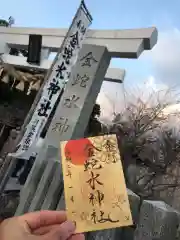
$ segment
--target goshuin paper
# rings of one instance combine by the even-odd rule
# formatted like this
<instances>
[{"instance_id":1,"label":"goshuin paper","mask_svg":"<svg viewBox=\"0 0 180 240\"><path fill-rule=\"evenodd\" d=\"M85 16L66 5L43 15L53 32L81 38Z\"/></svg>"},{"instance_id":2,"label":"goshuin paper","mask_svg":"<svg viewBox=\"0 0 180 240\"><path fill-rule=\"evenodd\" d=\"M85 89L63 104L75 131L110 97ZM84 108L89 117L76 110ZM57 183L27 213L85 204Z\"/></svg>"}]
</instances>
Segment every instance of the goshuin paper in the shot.
<instances>
[{"instance_id":1,"label":"goshuin paper","mask_svg":"<svg viewBox=\"0 0 180 240\"><path fill-rule=\"evenodd\" d=\"M65 197L67 214L69 219L76 222L76 232L83 232L99 230L132 225L132 218L127 193L121 161L116 138L116 135L105 135L96 137L79 139L77 140L71 140L61 143L61 149L63 172L64 179Z\"/></svg>"}]
</instances>

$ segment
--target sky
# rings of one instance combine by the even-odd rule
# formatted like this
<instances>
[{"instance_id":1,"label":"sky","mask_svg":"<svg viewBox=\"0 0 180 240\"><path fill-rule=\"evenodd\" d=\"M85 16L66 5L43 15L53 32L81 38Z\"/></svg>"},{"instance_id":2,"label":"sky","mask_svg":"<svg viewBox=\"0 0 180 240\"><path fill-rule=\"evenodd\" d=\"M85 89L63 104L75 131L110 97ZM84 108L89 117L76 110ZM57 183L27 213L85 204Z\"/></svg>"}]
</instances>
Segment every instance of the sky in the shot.
<instances>
[{"instance_id":1,"label":"sky","mask_svg":"<svg viewBox=\"0 0 180 240\"><path fill-rule=\"evenodd\" d=\"M124 88L130 95L134 93L141 96L148 94L150 90L156 91L169 88L174 86L178 88L180 76L180 20L179 16L180 6L180 0L175 0L171 1L167 0L153 0L149 1L139 0L84 0L93 17L93 22L90 28L97 29L125 29L142 28L155 26L158 30L158 42L152 50L144 52L138 59L112 59L110 66L125 69L126 71L126 77L124 81L124 85L112 83L104 83L98 100L103 106L103 115L112 116L112 111L117 112L122 104L124 97ZM63 28L68 28L81 0L68 0L64 1L60 0L9 0L1 2L0 18L8 19L9 15L15 17L15 26L30 27Z\"/></svg>"}]
</instances>

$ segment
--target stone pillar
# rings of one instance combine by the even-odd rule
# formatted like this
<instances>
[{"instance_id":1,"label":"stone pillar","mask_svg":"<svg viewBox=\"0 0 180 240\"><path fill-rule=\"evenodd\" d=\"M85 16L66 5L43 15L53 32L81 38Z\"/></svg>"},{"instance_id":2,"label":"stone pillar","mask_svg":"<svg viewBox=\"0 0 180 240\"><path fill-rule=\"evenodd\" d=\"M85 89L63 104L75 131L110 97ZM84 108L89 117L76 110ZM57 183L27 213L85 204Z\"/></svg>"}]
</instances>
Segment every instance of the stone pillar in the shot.
<instances>
[{"instance_id":1,"label":"stone pillar","mask_svg":"<svg viewBox=\"0 0 180 240\"><path fill-rule=\"evenodd\" d=\"M177 235L177 231L179 224L179 213L178 213L172 208L163 202L159 201L143 201L142 205L141 206L139 220L135 233L134 238L134 240L171 240L175 240Z\"/></svg>"},{"instance_id":2,"label":"stone pillar","mask_svg":"<svg viewBox=\"0 0 180 240\"><path fill-rule=\"evenodd\" d=\"M47 48L42 48L41 51L41 61L48 59L50 54L50 50Z\"/></svg>"},{"instance_id":3,"label":"stone pillar","mask_svg":"<svg viewBox=\"0 0 180 240\"><path fill-rule=\"evenodd\" d=\"M0 55L5 53L9 53L10 49L7 43L6 43L2 40L0 40Z\"/></svg>"},{"instance_id":4,"label":"stone pillar","mask_svg":"<svg viewBox=\"0 0 180 240\"><path fill-rule=\"evenodd\" d=\"M71 76L57 109L50 126L45 139L45 144L46 146L39 155L28 178L21 194L20 203L15 215L19 215L30 210L32 211L42 209L39 203L46 199L46 193L49 197L48 185L46 190L43 193L46 183L42 180L46 172L47 175L47 170L45 170L45 166L47 165L47 161L60 161L60 141L71 139L75 139L83 137L87 124L101 87L105 75L110 62L110 56L106 48L102 46L88 45L83 45L79 55L79 57L75 67L73 68ZM63 181L60 181L58 185L52 186L56 192L56 188L62 189L63 185ZM46 201L45 206L51 206L51 204ZM60 164L59 174L61 174L61 166ZM48 200L52 201L53 196ZM30 203L29 207L26 203ZM49 190L52 194L52 189ZM45 172L43 176L44 169ZM38 185L40 181L40 185Z\"/></svg>"}]
</instances>

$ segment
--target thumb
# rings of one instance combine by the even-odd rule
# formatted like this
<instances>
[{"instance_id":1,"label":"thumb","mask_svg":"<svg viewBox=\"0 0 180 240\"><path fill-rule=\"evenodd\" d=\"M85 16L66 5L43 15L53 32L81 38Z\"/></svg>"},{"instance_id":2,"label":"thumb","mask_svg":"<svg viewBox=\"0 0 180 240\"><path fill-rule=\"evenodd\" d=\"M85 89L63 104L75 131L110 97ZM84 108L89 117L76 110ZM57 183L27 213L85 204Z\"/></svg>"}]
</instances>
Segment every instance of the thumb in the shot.
<instances>
[{"instance_id":1,"label":"thumb","mask_svg":"<svg viewBox=\"0 0 180 240\"><path fill-rule=\"evenodd\" d=\"M74 223L70 221L67 221L63 223L57 227L57 226L50 231L45 237L45 239L50 240L66 240L74 234L75 232L76 227Z\"/></svg>"}]
</instances>

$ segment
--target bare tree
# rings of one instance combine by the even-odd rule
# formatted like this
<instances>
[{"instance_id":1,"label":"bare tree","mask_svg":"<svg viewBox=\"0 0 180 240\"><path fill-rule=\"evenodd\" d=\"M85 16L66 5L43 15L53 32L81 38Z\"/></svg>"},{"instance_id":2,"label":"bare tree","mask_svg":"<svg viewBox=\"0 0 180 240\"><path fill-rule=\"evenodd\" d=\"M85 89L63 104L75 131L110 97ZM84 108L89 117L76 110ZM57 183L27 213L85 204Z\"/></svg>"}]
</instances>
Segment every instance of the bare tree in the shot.
<instances>
[{"instance_id":1,"label":"bare tree","mask_svg":"<svg viewBox=\"0 0 180 240\"><path fill-rule=\"evenodd\" d=\"M128 187L129 187L140 196L144 198L151 199L155 198L161 199L161 192L166 192L170 189L172 191L180 185L180 176L179 172L174 170L180 169L180 139L173 126L169 125L169 120L171 113L167 114L164 114L165 109L170 106L179 102L178 100L165 101L168 93L165 94L164 99L159 99L158 93L154 94L150 97L157 98L154 104L150 105L150 98L145 102L140 99L137 99L136 103L129 103L124 112L117 114L113 121L110 131L117 134L118 141ZM175 112L175 114L176 120L179 119L179 114Z\"/></svg>"}]
</instances>

